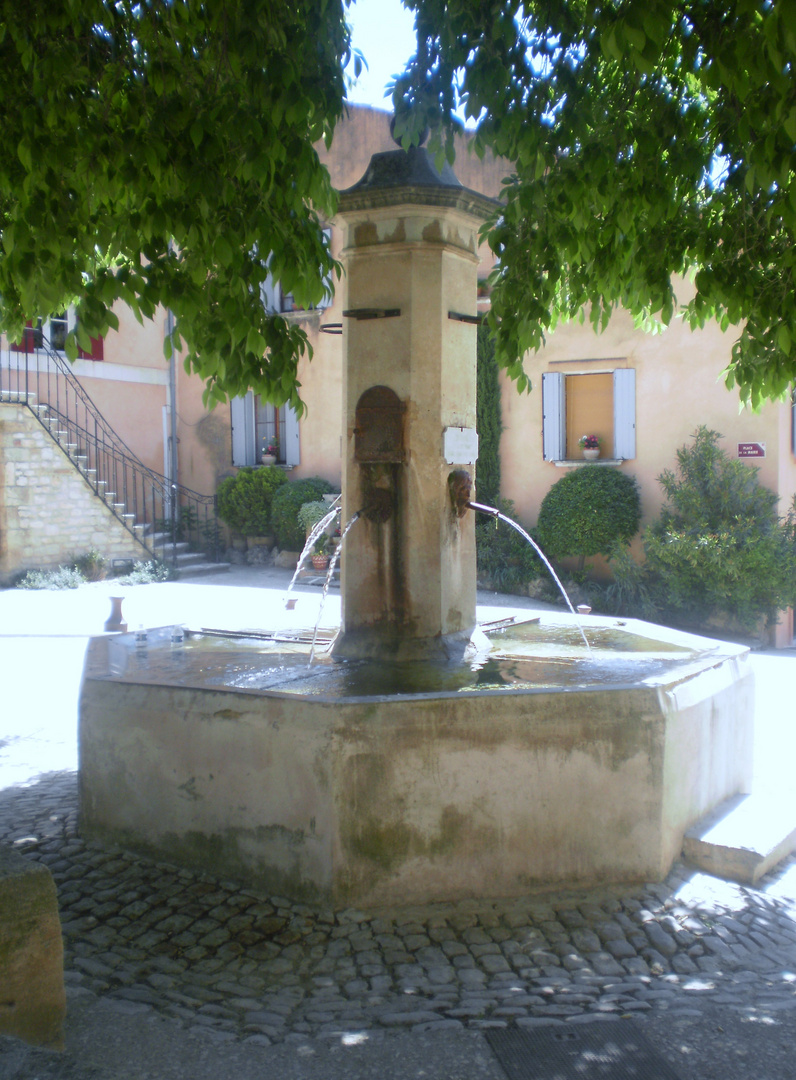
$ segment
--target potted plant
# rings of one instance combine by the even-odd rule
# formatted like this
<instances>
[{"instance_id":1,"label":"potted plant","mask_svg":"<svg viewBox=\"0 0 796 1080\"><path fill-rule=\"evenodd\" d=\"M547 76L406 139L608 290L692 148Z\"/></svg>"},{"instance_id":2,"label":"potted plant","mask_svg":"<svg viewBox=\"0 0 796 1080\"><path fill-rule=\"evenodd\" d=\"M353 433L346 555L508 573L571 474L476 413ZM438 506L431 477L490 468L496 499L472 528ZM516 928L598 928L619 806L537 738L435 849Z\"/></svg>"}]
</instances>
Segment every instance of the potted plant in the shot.
<instances>
[{"instance_id":1,"label":"potted plant","mask_svg":"<svg viewBox=\"0 0 796 1080\"><path fill-rule=\"evenodd\" d=\"M263 465L272 465L276 464L278 457L279 443L277 438L266 439L264 438L262 444L261 461Z\"/></svg>"},{"instance_id":2,"label":"potted plant","mask_svg":"<svg viewBox=\"0 0 796 1080\"><path fill-rule=\"evenodd\" d=\"M329 550L328 537L324 534L316 541L313 553L311 557L311 561L314 569L319 571L328 569L331 556Z\"/></svg>"},{"instance_id":3,"label":"potted plant","mask_svg":"<svg viewBox=\"0 0 796 1080\"><path fill-rule=\"evenodd\" d=\"M582 449L584 459L591 460L596 460L600 455L600 447L601 441L599 436L592 434L582 436L577 442Z\"/></svg>"}]
</instances>

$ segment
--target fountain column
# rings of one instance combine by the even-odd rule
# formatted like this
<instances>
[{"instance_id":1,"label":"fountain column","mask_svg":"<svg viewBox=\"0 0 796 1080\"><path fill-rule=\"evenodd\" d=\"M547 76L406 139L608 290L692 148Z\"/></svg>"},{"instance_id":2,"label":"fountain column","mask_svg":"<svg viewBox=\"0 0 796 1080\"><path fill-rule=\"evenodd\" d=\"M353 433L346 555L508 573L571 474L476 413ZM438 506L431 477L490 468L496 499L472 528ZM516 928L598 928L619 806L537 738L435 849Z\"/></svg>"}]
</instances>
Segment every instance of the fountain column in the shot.
<instances>
[{"instance_id":1,"label":"fountain column","mask_svg":"<svg viewBox=\"0 0 796 1080\"><path fill-rule=\"evenodd\" d=\"M424 147L375 154L363 178L340 196L339 216L345 235L343 259L345 265L343 474L344 520L361 510L364 518L348 535L342 574L343 628L336 651L347 656L403 659L439 655L461 656L475 625L475 549L473 513L459 515L451 498L449 477L458 471L458 482L473 478L477 451L476 418L476 319L478 230L496 202L461 186L448 165L440 173Z\"/></svg>"}]
</instances>

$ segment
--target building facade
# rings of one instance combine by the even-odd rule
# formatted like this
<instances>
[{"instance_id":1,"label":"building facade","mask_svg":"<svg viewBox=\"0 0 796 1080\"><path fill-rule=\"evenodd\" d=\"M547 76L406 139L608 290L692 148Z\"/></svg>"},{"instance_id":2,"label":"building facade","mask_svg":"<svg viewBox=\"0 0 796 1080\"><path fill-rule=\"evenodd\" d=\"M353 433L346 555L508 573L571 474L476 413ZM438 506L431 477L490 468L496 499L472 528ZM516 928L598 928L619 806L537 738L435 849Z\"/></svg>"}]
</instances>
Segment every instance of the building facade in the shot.
<instances>
[{"instance_id":1,"label":"building facade","mask_svg":"<svg viewBox=\"0 0 796 1080\"><path fill-rule=\"evenodd\" d=\"M534 525L543 497L564 471L583 464L579 436L594 433L602 439L601 462L632 474L640 486L644 524L656 516L664 498L657 476L676 464L676 451L701 424L722 433L725 449L759 468L762 482L779 495L782 514L796 493L796 436L793 403L766 403L758 413L741 407L737 393L727 390L722 378L737 331L723 332L714 324L693 332L677 319L657 335L637 331L627 313L617 312L604 333L596 335L588 322L559 327L540 352L527 356L524 364L534 384L531 393L519 395L510 381L503 381L501 460L504 497L512 499L523 522ZM291 297L273 289L266 302L307 331L314 357L300 361L298 375L307 412L300 421L288 407L276 408L251 394L209 411L202 404L203 381L186 372L179 355L165 361L163 346L170 316L164 311L141 326L127 309L118 309L119 329L75 362L73 370L88 394L131 451L150 468L198 492L213 493L221 480L243 465L257 465L264 445L278 443L278 460L293 477L319 475L336 485L340 483L342 436L342 344L346 289L344 280L337 283L334 300L324 309L297 311ZM373 153L393 149L387 112L354 105L336 131L332 148L318 148L336 187L342 191L360 180ZM463 186L498 197L507 163L470 154L462 140L454 167ZM7 369L20 361L19 348L2 341L0 364ZM341 257L341 231L333 221L328 222L333 255ZM56 347L64 329L58 320L46 330ZM491 254L483 247L479 278L487 277ZM679 282L680 299L685 299L689 283Z\"/></svg>"}]
</instances>

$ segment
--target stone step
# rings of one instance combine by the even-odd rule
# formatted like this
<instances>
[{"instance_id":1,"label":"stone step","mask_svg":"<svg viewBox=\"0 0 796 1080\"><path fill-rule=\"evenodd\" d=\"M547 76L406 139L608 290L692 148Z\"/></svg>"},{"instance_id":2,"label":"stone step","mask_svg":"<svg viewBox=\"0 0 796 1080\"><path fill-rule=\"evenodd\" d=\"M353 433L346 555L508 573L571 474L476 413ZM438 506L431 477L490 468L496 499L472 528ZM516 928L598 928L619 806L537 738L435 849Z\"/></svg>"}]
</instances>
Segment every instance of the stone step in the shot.
<instances>
[{"instance_id":1,"label":"stone step","mask_svg":"<svg viewBox=\"0 0 796 1080\"><path fill-rule=\"evenodd\" d=\"M181 569L200 564L206 561L206 556L200 552L183 551L176 555L176 558L172 558L174 565L179 569Z\"/></svg>"},{"instance_id":2,"label":"stone step","mask_svg":"<svg viewBox=\"0 0 796 1080\"><path fill-rule=\"evenodd\" d=\"M796 800L776 793L760 794L738 794L727 799L687 831L684 838L683 857L687 862L715 876L752 885L796 848Z\"/></svg>"},{"instance_id":3,"label":"stone step","mask_svg":"<svg viewBox=\"0 0 796 1080\"><path fill-rule=\"evenodd\" d=\"M231 568L231 564L227 562L201 562L182 567L178 562L179 577L182 579L186 577L205 576L229 572Z\"/></svg>"},{"instance_id":4,"label":"stone step","mask_svg":"<svg viewBox=\"0 0 796 1080\"><path fill-rule=\"evenodd\" d=\"M0 401L7 403L26 403L31 405L36 401L36 396L35 392L21 390L5 389L0 392Z\"/></svg>"},{"instance_id":5,"label":"stone step","mask_svg":"<svg viewBox=\"0 0 796 1080\"><path fill-rule=\"evenodd\" d=\"M161 558L179 558L184 555L189 554L189 544L185 541L179 541L174 544L170 542L156 541L152 535L147 539L151 546L155 548Z\"/></svg>"}]
</instances>

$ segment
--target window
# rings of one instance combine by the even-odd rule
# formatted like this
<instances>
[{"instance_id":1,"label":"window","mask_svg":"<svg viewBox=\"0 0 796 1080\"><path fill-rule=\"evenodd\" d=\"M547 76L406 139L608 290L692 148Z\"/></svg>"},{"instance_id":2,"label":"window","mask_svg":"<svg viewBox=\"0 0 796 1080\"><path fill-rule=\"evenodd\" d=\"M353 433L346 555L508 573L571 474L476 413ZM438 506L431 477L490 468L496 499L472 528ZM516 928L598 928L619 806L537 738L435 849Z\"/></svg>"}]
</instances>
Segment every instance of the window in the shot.
<instances>
[{"instance_id":1,"label":"window","mask_svg":"<svg viewBox=\"0 0 796 1080\"><path fill-rule=\"evenodd\" d=\"M54 351L61 353L65 352L65 340L68 332L74 324L74 313L71 307L69 311L53 316L48 320L37 319L28 321L21 342L9 344L10 350L17 352L31 353L48 346ZM91 339L91 351L78 350L78 359L104 360L104 342L102 337Z\"/></svg>"},{"instance_id":2,"label":"window","mask_svg":"<svg viewBox=\"0 0 796 1080\"><path fill-rule=\"evenodd\" d=\"M635 369L621 368L610 372L566 375L558 372L543 373L542 379L543 431L543 457L549 461L566 461L580 458L577 442L582 434L597 434L602 438L605 455L616 459L630 459L636 456L635 433Z\"/></svg>"},{"instance_id":3,"label":"window","mask_svg":"<svg viewBox=\"0 0 796 1080\"><path fill-rule=\"evenodd\" d=\"M251 466L260 463L264 445L277 439L279 447L277 461L287 466L299 465L299 427L297 414L288 406L277 407L264 402L250 391L245 397L233 398L230 403L232 431L232 463L236 466Z\"/></svg>"},{"instance_id":4,"label":"window","mask_svg":"<svg viewBox=\"0 0 796 1080\"><path fill-rule=\"evenodd\" d=\"M323 310L331 301L327 298L317 308L307 309L299 307L295 304L292 294L284 292L280 283L275 283L270 273L261 288L261 292L264 306L269 313L283 314L308 310ZM323 231L327 241L327 245L331 247L332 229L326 226ZM332 278L330 274L324 281L325 286L331 291L332 287Z\"/></svg>"}]
</instances>

